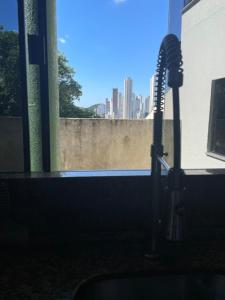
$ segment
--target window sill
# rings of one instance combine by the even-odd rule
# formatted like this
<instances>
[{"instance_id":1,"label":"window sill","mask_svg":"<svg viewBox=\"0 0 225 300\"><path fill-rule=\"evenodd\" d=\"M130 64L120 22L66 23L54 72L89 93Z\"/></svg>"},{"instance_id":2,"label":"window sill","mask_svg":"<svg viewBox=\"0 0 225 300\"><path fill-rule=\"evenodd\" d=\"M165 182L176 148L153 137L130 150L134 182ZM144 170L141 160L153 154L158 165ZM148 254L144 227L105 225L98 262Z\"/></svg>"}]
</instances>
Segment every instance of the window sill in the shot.
<instances>
[{"instance_id":1,"label":"window sill","mask_svg":"<svg viewBox=\"0 0 225 300\"><path fill-rule=\"evenodd\" d=\"M218 154L217 154L213 152L210 152L210 151L206 153L206 155L219 160L224 161L225 161L225 156Z\"/></svg>"},{"instance_id":2,"label":"window sill","mask_svg":"<svg viewBox=\"0 0 225 300\"><path fill-rule=\"evenodd\" d=\"M183 9L182 14L186 13L189 9L190 9L201 0L192 0L192 1L185 5Z\"/></svg>"},{"instance_id":3,"label":"window sill","mask_svg":"<svg viewBox=\"0 0 225 300\"><path fill-rule=\"evenodd\" d=\"M151 177L151 169L141 169L139 170L87 170L69 171L47 172L49 173L39 172L26 173L20 172L21 173L7 172L0 172L0 180L17 179L21 180L26 179L38 180L47 179L61 179L96 178L121 178L134 177L132 178ZM190 176L213 175L225 175L225 168L223 169L184 169L184 174ZM168 171L162 170L162 176L166 176Z\"/></svg>"},{"instance_id":4,"label":"window sill","mask_svg":"<svg viewBox=\"0 0 225 300\"><path fill-rule=\"evenodd\" d=\"M53 178L78 178L83 177L87 178L94 177L129 177L150 176L151 172L150 168L145 170L87 170L69 171L47 172L49 173L40 172L22 173L24 172L18 173L9 173L3 172L5 173L0 173L0 179L32 179ZM163 175L166 172L162 172Z\"/></svg>"}]
</instances>

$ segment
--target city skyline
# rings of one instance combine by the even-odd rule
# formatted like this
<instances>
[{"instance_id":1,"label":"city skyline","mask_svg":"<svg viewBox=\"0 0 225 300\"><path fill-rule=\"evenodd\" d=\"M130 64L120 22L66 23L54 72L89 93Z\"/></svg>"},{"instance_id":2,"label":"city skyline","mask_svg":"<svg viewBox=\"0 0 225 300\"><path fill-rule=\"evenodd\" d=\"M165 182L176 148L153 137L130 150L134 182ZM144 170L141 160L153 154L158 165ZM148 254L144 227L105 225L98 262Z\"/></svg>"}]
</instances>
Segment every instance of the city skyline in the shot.
<instances>
[{"instance_id":1,"label":"city skyline","mask_svg":"<svg viewBox=\"0 0 225 300\"><path fill-rule=\"evenodd\" d=\"M113 87L111 91L112 92L111 97L105 97L104 102L103 100L95 104L95 110L96 114L102 118L113 119L142 119L148 116L151 111L154 98L154 75L150 80L149 92L149 96L144 96L140 94L136 94L133 89L133 81L131 77L124 78L124 88L121 92L117 87Z\"/></svg>"}]
</instances>

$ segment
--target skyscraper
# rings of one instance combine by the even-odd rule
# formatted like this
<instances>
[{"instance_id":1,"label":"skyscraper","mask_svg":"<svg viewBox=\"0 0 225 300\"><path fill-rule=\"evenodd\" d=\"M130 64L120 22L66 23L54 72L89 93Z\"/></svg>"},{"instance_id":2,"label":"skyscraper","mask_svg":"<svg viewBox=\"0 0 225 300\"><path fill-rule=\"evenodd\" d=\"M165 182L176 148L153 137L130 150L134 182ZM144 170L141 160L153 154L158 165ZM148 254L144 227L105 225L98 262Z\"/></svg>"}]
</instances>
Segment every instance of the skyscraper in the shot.
<instances>
[{"instance_id":1,"label":"skyscraper","mask_svg":"<svg viewBox=\"0 0 225 300\"><path fill-rule=\"evenodd\" d=\"M122 93L119 93L119 99L118 112L118 116L121 120L123 117L123 97Z\"/></svg>"},{"instance_id":2,"label":"skyscraper","mask_svg":"<svg viewBox=\"0 0 225 300\"><path fill-rule=\"evenodd\" d=\"M145 99L145 104L144 113L144 117L146 117L150 112L150 96L147 96Z\"/></svg>"},{"instance_id":3,"label":"skyscraper","mask_svg":"<svg viewBox=\"0 0 225 300\"><path fill-rule=\"evenodd\" d=\"M106 110L106 114L110 114L110 101L107 97L105 100Z\"/></svg>"},{"instance_id":4,"label":"skyscraper","mask_svg":"<svg viewBox=\"0 0 225 300\"><path fill-rule=\"evenodd\" d=\"M153 75L150 80L150 98L149 102L150 100L149 107L149 111L150 113L154 105L155 100L156 86L156 75Z\"/></svg>"},{"instance_id":5,"label":"skyscraper","mask_svg":"<svg viewBox=\"0 0 225 300\"><path fill-rule=\"evenodd\" d=\"M135 118L140 118L141 116L140 117L141 103L141 96L137 96L136 99L135 103L136 101L135 111Z\"/></svg>"},{"instance_id":6,"label":"skyscraper","mask_svg":"<svg viewBox=\"0 0 225 300\"><path fill-rule=\"evenodd\" d=\"M114 118L118 118L118 90L117 88L113 88L112 93L112 111Z\"/></svg>"},{"instance_id":7,"label":"skyscraper","mask_svg":"<svg viewBox=\"0 0 225 300\"><path fill-rule=\"evenodd\" d=\"M143 107L143 96L141 95L137 96L136 97L135 102L136 104L135 109L135 113L134 117L135 119L139 119L143 118L143 112L144 114Z\"/></svg>"},{"instance_id":8,"label":"skyscraper","mask_svg":"<svg viewBox=\"0 0 225 300\"><path fill-rule=\"evenodd\" d=\"M104 118L106 113L106 105L103 103L99 103L101 104L97 104L95 111L96 111L96 114L102 118Z\"/></svg>"},{"instance_id":9,"label":"skyscraper","mask_svg":"<svg viewBox=\"0 0 225 300\"><path fill-rule=\"evenodd\" d=\"M132 110L132 79L129 77L124 80L124 94L123 117L125 119L129 119L131 118Z\"/></svg>"},{"instance_id":10,"label":"skyscraper","mask_svg":"<svg viewBox=\"0 0 225 300\"><path fill-rule=\"evenodd\" d=\"M135 119L136 117L136 97L135 93L132 93L132 98L130 108L130 119Z\"/></svg>"}]
</instances>

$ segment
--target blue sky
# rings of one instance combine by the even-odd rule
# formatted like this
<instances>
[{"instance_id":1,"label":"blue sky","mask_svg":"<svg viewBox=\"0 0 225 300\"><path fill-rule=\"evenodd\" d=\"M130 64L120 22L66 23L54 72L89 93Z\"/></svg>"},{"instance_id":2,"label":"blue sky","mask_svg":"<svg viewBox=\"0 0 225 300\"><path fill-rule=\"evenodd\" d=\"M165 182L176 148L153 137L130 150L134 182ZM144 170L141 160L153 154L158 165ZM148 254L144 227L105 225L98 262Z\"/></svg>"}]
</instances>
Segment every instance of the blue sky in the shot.
<instances>
[{"instance_id":1,"label":"blue sky","mask_svg":"<svg viewBox=\"0 0 225 300\"><path fill-rule=\"evenodd\" d=\"M59 50L65 54L69 61L69 63L76 71L75 79L82 85L83 95L78 105L87 107L93 104L103 102L106 97L111 97L112 88L116 87L123 91L123 81L125 77L130 76L134 82L134 90L136 94L149 95L149 79L155 70L158 51L162 39L167 32L168 22L168 0L57 0L57 14L58 46ZM17 9L16 0L0 0L0 23L10 30L17 29Z\"/></svg>"},{"instance_id":2,"label":"blue sky","mask_svg":"<svg viewBox=\"0 0 225 300\"><path fill-rule=\"evenodd\" d=\"M105 97L111 97L111 91L113 87L117 87L123 92L123 81L125 77L130 76L134 82L134 90L136 94L149 95L149 80L156 67L156 61L159 48L162 39L167 32L168 20L168 0L65 0L57 0L58 45L59 50L65 54L69 61L69 63L76 71L76 79L82 86L83 93L79 105L82 106L88 106L97 103L104 102Z\"/></svg>"},{"instance_id":3,"label":"blue sky","mask_svg":"<svg viewBox=\"0 0 225 300\"><path fill-rule=\"evenodd\" d=\"M18 30L18 20L17 1L15 0L0 0L0 24L4 26L7 30Z\"/></svg>"}]
</instances>

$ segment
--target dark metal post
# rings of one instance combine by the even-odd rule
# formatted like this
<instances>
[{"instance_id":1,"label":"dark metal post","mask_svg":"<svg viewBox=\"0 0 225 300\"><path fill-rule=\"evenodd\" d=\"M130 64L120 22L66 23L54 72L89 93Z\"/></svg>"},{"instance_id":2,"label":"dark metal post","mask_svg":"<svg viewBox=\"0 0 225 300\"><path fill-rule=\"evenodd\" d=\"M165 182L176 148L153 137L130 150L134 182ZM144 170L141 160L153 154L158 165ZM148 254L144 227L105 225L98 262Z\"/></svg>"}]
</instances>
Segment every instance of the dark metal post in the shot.
<instances>
[{"instance_id":1,"label":"dark metal post","mask_svg":"<svg viewBox=\"0 0 225 300\"><path fill-rule=\"evenodd\" d=\"M181 138L180 119L180 112L179 93L179 88L177 87L175 87L172 89L173 93L173 120L174 124L173 126L174 146L174 169L175 171L179 171L181 167Z\"/></svg>"},{"instance_id":2,"label":"dark metal post","mask_svg":"<svg viewBox=\"0 0 225 300\"><path fill-rule=\"evenodd\" d=\"M39 28L40 50L39 48L40 54L40 81L41 87L40 91L41 101L41 111L42 133L42 150L43 172L50 172L51 168L50 149L50 138L49 103L49 88L48 71L47 38L47 23L46 4L46 0L38 0L38 12Z\"/></svg>"},{"instance_id":3,"label":"dark metal post","mask_svg":"<svg viewBox=\"0 0 225 300\"><path fill-rule=\"evenodd\" d=\"M183 171L181 168L181 138L180 117L179 94L179 88L174 86L173 91L173 118L174 124L173 128L174 134L174 167L170 171L168 175L169 198L168 201L168 214L167 227L166 238L171 241L180 241L184 240L184 205L183 201L184 193L183 179L184 175Z\"/></svg>"},{"instance_id":4,"label":"dark metal post","mask_svg":"<svg viewBox=\"0 0 225 300\"><path fill-rule=\"evenodd\" d=\"M157 242L159 235L159 230L160 208L160 204L159 202L161 190L161 165L158 160L157 158L160 152L161 155L162 153L162 112L157 110L154 114L153 135L153 143L151 153L152 151L152 169L151 169L153 189L152 192L152 208L151 206L152 212L152 245L151 249L154 254L158 251L157 246L158 248L158 242Z\"/></svg>"}]
</instances>

